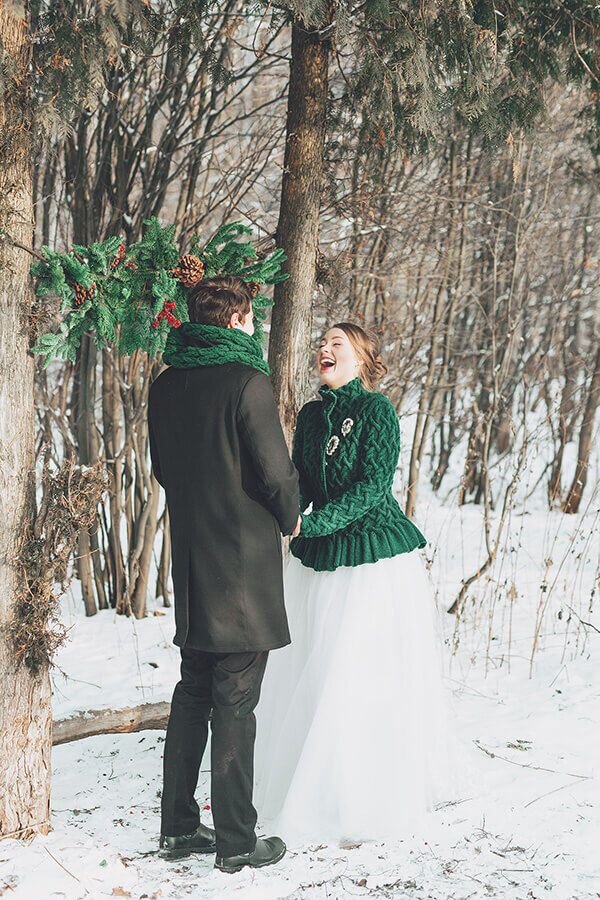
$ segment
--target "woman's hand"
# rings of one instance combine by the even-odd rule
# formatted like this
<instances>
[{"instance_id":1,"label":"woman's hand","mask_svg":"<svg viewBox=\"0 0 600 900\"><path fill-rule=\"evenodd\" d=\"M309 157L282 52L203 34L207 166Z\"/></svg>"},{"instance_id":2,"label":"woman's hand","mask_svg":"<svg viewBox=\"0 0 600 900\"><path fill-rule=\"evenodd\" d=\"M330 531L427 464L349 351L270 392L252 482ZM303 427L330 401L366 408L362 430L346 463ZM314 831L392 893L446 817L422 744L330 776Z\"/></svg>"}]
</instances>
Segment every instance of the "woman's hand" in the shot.
<instances>
[{"instance_id":1,"label":"woman's hand","mask_svg":"<svg viewBox=\"0 0 600 900\"><path fill-rule=\"evenodd\" d=\"M297 524L291 536L293 537L297 537L300 533L302 522L302 516L300 515L299 514Z\"/></svg>"}]
</instances>

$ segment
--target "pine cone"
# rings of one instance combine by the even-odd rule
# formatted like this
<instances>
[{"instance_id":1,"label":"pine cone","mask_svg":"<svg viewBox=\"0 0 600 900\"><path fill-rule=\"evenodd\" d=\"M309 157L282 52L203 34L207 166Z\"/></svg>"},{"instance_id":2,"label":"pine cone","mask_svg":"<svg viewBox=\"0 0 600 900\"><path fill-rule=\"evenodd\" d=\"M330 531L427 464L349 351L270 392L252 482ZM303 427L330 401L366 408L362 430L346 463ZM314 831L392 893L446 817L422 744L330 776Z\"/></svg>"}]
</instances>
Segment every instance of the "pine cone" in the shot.
<instances>
[{"instance_id":1,"label":"pine cone","mask_svg":"<svg viewBox=\"0 0 600 900\"><path fill-rule=\"evenodd\" d=\"M75 302L76 306L81 306L88 300L92 298L96 291L96 285L94 282L89 289L78 283L74 283L73 287L75 294Z\"/></svg>"},{"instance_id":2,"label":"pine cone","mask_svg":"<svg viewBox=\"0 0 600 900\"><path fill-rule=\"evenodd\" d=\"M257 282L247 282L247 286L249 289L253 300L257 296L260 291L261 284Z\"/></svg>"},{"instance_id":3,"label":"pine cone","mask_svg":"<svg viewBox=\"0 0 600 900\"><path fill-rule=\"evenodd\" d=\"M205 268L203 262L197 257L190 254L186 254L180 259L178 264L172 271L173 276L185 287L193 287L201 281L204 275Z\"/></svg>"}]
</instances>

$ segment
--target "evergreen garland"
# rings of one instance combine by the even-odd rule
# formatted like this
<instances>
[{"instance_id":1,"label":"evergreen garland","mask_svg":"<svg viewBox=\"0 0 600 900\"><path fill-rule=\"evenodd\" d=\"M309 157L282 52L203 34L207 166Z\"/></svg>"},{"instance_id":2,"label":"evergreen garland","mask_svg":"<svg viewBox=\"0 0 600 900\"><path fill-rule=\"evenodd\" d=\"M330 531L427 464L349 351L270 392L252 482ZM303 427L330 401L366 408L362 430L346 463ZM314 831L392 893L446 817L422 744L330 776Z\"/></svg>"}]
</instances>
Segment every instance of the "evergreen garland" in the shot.
<instances>
[{"instance_id":1,"label":"evergreen garland","mask_svg":"<svg viewBox=\"0 0 600 900\"><path fill-rule=\"evenodd\" d=\"M127 247L118 236L87 246L74 246L69 252L59 253L44 246L41 252L43 259L32 266L38 298L57 297L60 302L60 321L56 330L41 335L32 349L43 358L44 367L55 359L75 360L82 336L90 333L99 347L115 346L119 354L130 355L139 349L154 357L162 352L170 329L188 320L187 289L194 277L198 280L224 275L237 275L248 284L253 295L253 307L257 336L262 337L262 324L272 300L259 290L261 285L273 285L288 278L280 271L286 255L280 248L260 259L250 240L253 229L238 222L223 225L204 246L198 236L192 240L192 253L181 257L175 242L175 226L163 226L157 218L146 220L142 240Z\"/></svg>"}]
</instances>

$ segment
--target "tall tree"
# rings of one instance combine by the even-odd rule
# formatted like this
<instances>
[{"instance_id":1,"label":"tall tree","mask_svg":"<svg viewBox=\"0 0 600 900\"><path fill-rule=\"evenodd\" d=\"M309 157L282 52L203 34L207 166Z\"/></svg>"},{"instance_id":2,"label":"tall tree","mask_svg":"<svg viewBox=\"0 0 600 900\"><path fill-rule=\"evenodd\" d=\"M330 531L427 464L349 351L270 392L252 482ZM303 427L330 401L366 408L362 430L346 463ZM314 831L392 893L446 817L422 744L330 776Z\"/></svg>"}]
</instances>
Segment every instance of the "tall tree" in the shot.
<instances>
[{"instance_id":1,"label":"tall tree","mask_svg":"<svg viewBox=\"0 0 600 900\"><path fill-rule=\"evenodd\" d=\"M28 313L31 303L30 256L18 245L31 246L33 233L32 173L32 113L29 83L32 49L31 13L28 4L0 4L0 42L5 76L0 95L0 301L0 522L0 676L3 685L0 694L0 836L26 837L35 832L47 833L49 826L50 787L49 782L51 739L50 690L47 668L34 675L26 666L17 665L9 627L13 619L22 571L20 564L22 537L31 527L35 504L34 417L33 396L33 361L28 351Z\"/></svg>"},{"instance_id":2,"label":"tall tree","mask_svg":"<svg viewBox=\"0 0 600 900\"><path fill-rule=\"evenodd\" d=\"M315 28L302 19L292 24L291 62L286 129L286 139L280 210L276 239L278 246L285 248L289 279L275 286L269 357L280 413L288 440L292 434L298 410L298 397L301 402L308 384L308 369L305 359L311 339L312 315L312 298L315 286L326 125L329 58L330 54L329 27Z\"/></svg>"}]
</instances>

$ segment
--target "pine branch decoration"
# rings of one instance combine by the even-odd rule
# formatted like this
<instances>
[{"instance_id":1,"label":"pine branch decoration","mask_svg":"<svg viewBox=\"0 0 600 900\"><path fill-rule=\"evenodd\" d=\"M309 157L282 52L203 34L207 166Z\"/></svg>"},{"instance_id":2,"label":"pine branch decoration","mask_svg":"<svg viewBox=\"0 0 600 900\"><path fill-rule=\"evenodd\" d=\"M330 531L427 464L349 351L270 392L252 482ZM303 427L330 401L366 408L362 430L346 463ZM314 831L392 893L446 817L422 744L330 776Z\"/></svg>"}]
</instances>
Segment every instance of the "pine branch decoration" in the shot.
<instances>
[{"instance_id":1,"label":"pine branch decoration","mask_svg":"<svg viewBox=\"0 0 600 900\"><path fill-rule=\"evenodd\" d=\"M175 242L175 227L162 225L157 218L147 220L141 240L127 247L119 236L86 246L75 245L69 252L59 253L44 246L41 252L43 259L32 267L38 298L57 297L60 303L60 319L54 331L43 334L34 345L33 352L42 356L44 367L57 358L75 361L82 336L88 332L100 348L111 346L124 356L141 350L153 358L162 352L169 330L188 320L187 290L203 279L224 275L240 276L251 288L257 334L262 337L261 325L272 300L260 290L263 285L272 285L288 278L281 270L286 256L280 248L260 258L252 242L252 228L237 222L222 226L203 247L199 237L192 241L191 252L181 256Z\"/></svg>"}]
</instances>

